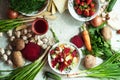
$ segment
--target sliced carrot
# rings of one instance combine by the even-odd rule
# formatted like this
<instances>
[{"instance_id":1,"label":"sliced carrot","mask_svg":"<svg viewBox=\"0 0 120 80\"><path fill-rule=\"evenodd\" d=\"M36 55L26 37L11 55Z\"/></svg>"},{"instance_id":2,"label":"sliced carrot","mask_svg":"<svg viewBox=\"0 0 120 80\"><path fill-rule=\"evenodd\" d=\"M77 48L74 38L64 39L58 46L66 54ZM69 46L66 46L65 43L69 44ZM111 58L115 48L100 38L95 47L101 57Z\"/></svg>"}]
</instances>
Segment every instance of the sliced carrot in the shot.
<instances>
[{"instance_id":1,"label":"sliced carrot","mask_svg":"<svg viewBox=\"0 0 120 80\"><path fill-rule=\"evenodd\" d=\"M92 51L92 46L91 45L89 33L86 28L87 27L83 26L82 36L85 46L88 51Z\"/></svg>"}]
</instances>

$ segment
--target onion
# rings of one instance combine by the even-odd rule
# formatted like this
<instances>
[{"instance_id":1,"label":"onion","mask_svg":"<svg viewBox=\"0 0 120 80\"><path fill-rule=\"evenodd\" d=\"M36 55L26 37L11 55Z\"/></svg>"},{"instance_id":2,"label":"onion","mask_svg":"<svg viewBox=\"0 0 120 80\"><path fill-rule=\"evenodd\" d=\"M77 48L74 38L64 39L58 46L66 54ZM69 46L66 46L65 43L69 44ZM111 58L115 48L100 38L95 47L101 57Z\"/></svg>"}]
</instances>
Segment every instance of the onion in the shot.
<instances>
[{"instance_id":1,"label":"onion","mask_svg":"<svg viewBox=\"0 0 120 80\"><path fill-rule=\"evenodd\" d=\"M103 21L101 17L99 16L97 16L89 22L95 27L97 27L101 25Z\"/></svg>"},{"instance_id":2,"label":"onion","mask_svg":"<svg viewBox=\"0 0 120 80\"><path fill-rule=\"evenodd\" d=\"M17 18L18 16L18 12L17 12L13 10L9 9L7 14L8 16L8 18L13 19Z\"/></svg>"}]
</instances>

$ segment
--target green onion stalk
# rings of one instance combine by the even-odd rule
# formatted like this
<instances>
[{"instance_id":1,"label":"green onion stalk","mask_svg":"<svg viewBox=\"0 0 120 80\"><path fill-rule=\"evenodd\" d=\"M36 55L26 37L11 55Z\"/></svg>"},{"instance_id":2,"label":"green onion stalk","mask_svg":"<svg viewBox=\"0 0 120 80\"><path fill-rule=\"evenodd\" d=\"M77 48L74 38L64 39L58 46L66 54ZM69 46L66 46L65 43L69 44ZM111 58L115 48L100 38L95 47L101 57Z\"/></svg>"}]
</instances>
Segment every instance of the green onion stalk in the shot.
<instances>
[{"instance_id":1,"label":"green onion stalk","mask_svg":"<svg viewBox=\"0 0 120 80\"><path fill-rule=\"evenodd\" d=\"M50 28L50 32L51 31L56 43L60 41L59 40L52 28Z\"/></svg>"},{"instance_id":2,"label":"green onion stalk","mask_svg":"<svg viewBox=\"0 0 120 80\"><path fill-rule=\"evenodd\" d=\"M120 53L118 52L117 52L107 60L101 64L93 68L86 70L84 70L74 74L69 74L66 76L71 77L82 77L80 76L86 77L84 76L88 77L101 78L115 79L114 80L120 79Z\"/></svg>"},{"instance_id":3,"label":"green onion stalk","mask_svg":"<svg viewBox=\"0 0 120 80\"><path fill-rule=\"evenodd\" d=\"M5 32L11 29L13 29L25 23L27 23L33 21L35 19L37 18L35 17L41 17L38 15L33 17L22 18L12 19L0 20L0 32Z\"/></svg>"},{"instance_id":4,"label":"green onion stalk","mask_svg":"<svg viewBox=\"0 0 120 80\"><path fill-rule=\"evenodd\" d=\"M34 80L34 79L38 73L40 71L41 71L45 64L46 64L47 60L47 55L50 48L50 45L45 51L41 57L34 62L22 67L14 69L15 70L11 70L11 72L7 75L3 76L5 75L1 76L0 75L0 80L4 80L2 79L9 80ZM1 70L0 72L6 72L6 70Z\"/></svg>"}]
</instances>

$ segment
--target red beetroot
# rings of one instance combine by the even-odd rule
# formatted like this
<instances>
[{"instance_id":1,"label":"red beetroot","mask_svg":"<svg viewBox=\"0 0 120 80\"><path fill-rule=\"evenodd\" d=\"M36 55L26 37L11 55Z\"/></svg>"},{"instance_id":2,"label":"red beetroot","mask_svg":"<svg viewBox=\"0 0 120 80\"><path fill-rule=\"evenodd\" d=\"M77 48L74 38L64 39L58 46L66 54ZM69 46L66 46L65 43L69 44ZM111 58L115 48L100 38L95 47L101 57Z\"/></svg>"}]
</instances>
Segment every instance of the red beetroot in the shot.
<instances>
[{"instance_id":1,"label":"red beetroot","mask_svg":"<svg viewBox=\"0 0 120 80\"><path fill-rule=\"evenodd\" d=\"M40 56L40 55L43 51L43 49L41 47L34 43L30 42L27 44L26 44L25 48L21 51L23 56L26 60L33 61L37 60Z\"/></svg>"},{"instance_id":2,"label":"red beetroot","mask_svg":"<svg viewBox=\"0 0 120 80\"><path fill-rule=\"evenodd\" d=\"M71 38L70 42L71 42L77 46L79 48L80 48L84 45L83 42L82 38L78 35L75 35L75 36Z\"/></svg>"}]
</instances>

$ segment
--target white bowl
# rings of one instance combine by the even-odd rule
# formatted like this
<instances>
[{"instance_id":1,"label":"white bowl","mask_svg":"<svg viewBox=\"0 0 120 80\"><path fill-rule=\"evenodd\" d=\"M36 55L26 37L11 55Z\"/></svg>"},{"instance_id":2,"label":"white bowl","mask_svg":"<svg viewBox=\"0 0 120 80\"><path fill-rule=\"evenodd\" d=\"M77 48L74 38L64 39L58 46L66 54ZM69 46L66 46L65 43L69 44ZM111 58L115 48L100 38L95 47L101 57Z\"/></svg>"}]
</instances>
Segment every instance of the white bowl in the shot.
<instances>
[{"instance_id":1,"label":"white bowl","mask_svg":"<svg viewBox=\"0 0 120 80\"><path fill-rule=\"evenodd\" d=\"M40 14L46 10L49 2L49 0L46 0L45 4L43 6L40 10L36 11L34 11L31 13L26 13L18 11L20 13L23 15L28 16L34 16Z\"/></svg>"},{"instance_id":2,"label":"white bowl","mask_svg":"<svg viewBox=\"0 0 120 80\"><path fill-rule=\"evenodd\" d=\"M81 51L78 50L78 49L74 44L66 42L61 42L57 43L54 45L53 46L50 50L51 52L52 49L56 49L54 48L61 44L66 44L74 47L78 54L78 63L76 63L76 65L70 70L63 70L61 73L61 71L57 69L52 67L51 60L52 62L51 56L49 51L48 56L48 62L52 70L60 74L67 74L74 73L77 69L78 71L78 69L80 62L80 55ZM70 66L72 66L71 64Z\"/></svg>"},{"instance_id":3,"label":"white bowl","mask_svg":"<svg viewBox=\"0 0 120 80\"><path fill-rule=\"evenodd\" d=\"M74 8L74 0L68 0L68 9L72 17L74 17L76 20L81 21L89 21L96 17L98 14L100 10L100 0L93 0L96 4L95 8L96 10L96 11L94 15L90 17L85 17L77 14Z\"/></svg>"}]
</instances>

